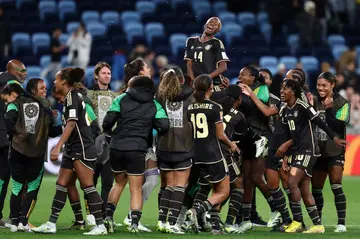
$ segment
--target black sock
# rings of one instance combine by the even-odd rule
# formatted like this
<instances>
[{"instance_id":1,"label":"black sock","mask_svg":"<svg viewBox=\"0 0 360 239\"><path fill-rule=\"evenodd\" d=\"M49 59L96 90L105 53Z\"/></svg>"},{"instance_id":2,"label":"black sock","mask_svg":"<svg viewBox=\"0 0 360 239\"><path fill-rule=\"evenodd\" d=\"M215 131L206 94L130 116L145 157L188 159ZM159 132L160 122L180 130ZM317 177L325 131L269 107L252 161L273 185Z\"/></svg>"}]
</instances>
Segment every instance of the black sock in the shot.
<instances>
[{"instance_id":1,"label":"black sock","mask_svg":"<svg viewBox=\"0 0 360 239\"><path fill-rule=\"evenodd\" d=\"M206 201L201 202L199 206L194 207L194 208L196 211L198 217L199 217L204 213L211 210L213 207L213 206L208 200L204 200Z\"/></svg>"},{"instance_id":2,"label":"black sock","mask_svg":"<svg viewBox=\"0 0 360 239\"><path fill-rule=\"evenodd\" d=\"M301 206L301 201L293 201L292 200L291 205L293 216L294 221L301 222L303 221Z\"/></svg>"},{"instance_id":3,"label":"black sock","mask_svg":"<svg viewBox=\"0 0 360 239\"><path fill-rule=\"evenodd\" d=\"M243 203L242 207L243 221L250 221L251 215L251 211L252 205L250 204L245 204Z\"/></svg>"},{"instance_id":4,"label":"black sock","mask_svg":"<svg viewBox=\"0 0 360 239\"><path fill-rule=\"evenodd\" d=\"M213 208L210 212L210 220L212 227L213 230L221 230L221 225L220 220L221 222L220 215L220 211L217 209Z\"/></svg>"},{"instance_id":5,"label":"black sock","mask_svg":"<svg viewBox=\"0 0 360 239\"><path fill-rule=\"evenodd\" d=\"M320 188L312 188L312 194L314 198L315 202L318 212L320 218L322 218L322 211L324 204L324 200L322 190L324 189Z\"/></svg>"},{"instance_id":6,"label":"black sock","mask_svg":"<svg viewBox=\"0 0 360 239\"><path fill-rule=\"evenodd\" d=\"M238 225L240 225L241 224L243 220L242 207L241 205L239 212L236 217L236 222L234 222Z\"/></svg>"},{"instance_id":7,"label":"black sock","mask_svg":"<svg viewBox=\"0 0 360 239\"><path fill-rule=\"evenodd\" d=\"M106 206L106 217L108 217L112 219L113 219L113 216L116 209L116 205L110 202L108 202Z\"/></svg>"},{"instance_id":8,"label":"black sock","mask_svg":"<svg viewBox=\"0 0 360 239\"><path fill-rule=\"evenodd\" d=\"M232 189L231 192L229 205L228 212L226 220L226 224L233 225L235 222L236 218L239 213L242 206L242 202L244 190L242 189Z\"/></svg>"},{"instance_id":9,"label":"black sock","mask_svg":"<svg viewBox=\"0 0 360 239\"><path fill-rule=\"evenodd\" d=\"M52 207L51 215L50 216L49 221L56 224L56 223L61 211L63 208L66 202L67 196L67 188L57 184L56 187L56 192L53 200Z\"/></svg>"},{"instance_id":10,"label":"black sock","mask_svg":"<svg viewBox=\"0 0 360 239\"><path fill-rule=\"evenodd\" d=\"M331 187L334 194L335 200L335 204L337 212L338 218L338 225L345 225L346 213L346 197L343 191L342 186L341 184L332 184Z\"/></svg>"},{"instance_id":11,"label":"black sock","mask_svg":"<svg viewBox=\"0 0 360 239\"><path fill-rule=\"evenodd\" d=\"M170 203L169 211L168 216L168 221L170 225L175 225L177 221L182 206L185 193L185 189L184 187L176 186L174 189Z\"/></svg>"},{"instance_id":12,"label":"black sock","mask_svg":"<svg viewBox=\"0 0 360 239\"><path fill-rule=\"evenodd\" d=\"M291 211L292 213L291 198L291 193L289 188L284 188L284 190L287 196L288 200L288 207Z\"/></svg>"},{"instance_id":13,"label":"black sock","mask_svg":"<svg viewBox=\"0 0 360 239\"><path fill-rule=\"evenodd\" d=\"M251 207L251 218L255 218L259 216L258 215L256 203L256 187L254 187L253 192L252 202Z\"/></svg>"},{"instance_id":14,"label":"black sock","mask_svg":"<svg viewBox=\"0 0 360 239\"><path fill-rule=\"evenodd\" d=\"M267 198L266 199L271 210L271 212L275 212L276 211L276 207L273 201L273 197L271 196L270 196Z\"/></svg>"},{"instance_id":15,"label":"black sock","mask_svg":"<svg viewBox=\"0 0 360 239\"><path fill-rule=\"evenodd\" d=\"M11 193L10 204L11 216L12 225L18 226L18 225L20 221L20 213L22 208L21 206L22 200L22 196L20 191L18 194L14 194L14 190L12 194Z\"/></svg>"},{"instance_id":16,"label":"black sock","mask_svg":"<svg viewBox=\"0 0 360 239\"><path fill-rule=\"evenodd\" d=\"M142 213L141 211L131 211L131 224L134 225L138 226Z\"/></svg>"},{"instance_id":17,"label":"black sock","mask_svg":"<svg viewBox=\"0 0 360 239\"><path fill-rule=\"evenodd\" d=\"M311 206L307 206L306 208L311 219L314 225L319 225L321 224L321 220L318 213L316 206L317 205L313 205Z\"/></svg>"},{"instance_id":18,"label":"black sock","mask_svg":"<svg viewBox=\"0 0 360 239\"><path fill-rule=\"evenodd\" d=\"M81 204L80 201L72 201L70 200L71 207L75 217L75 222L83 222L84 220L82 212Z\"/></svg>"},{"instance_id":19,"label":"black sock","mask_svg":"<svg viewBox=\"0 0 360 239\"><path fill-rule=\"evenodd\" d=\"M270 191L271 194L273 198L273 203L276 207L277 211L278 210L282 217L283 222L291 222L291 220L289 212L287 206L286 200L284 195L281 189L278 186L278 188L271 190Z\"/></svg>"},{"instance_id":20,"label":"black sock","mask_svg":"<svg viewBox=\"0 0 360 239\"><path fill-rule=\"evenodd\" d=\"M160 205L158 221L166 222L167 221L168 211L169 213L170 200L172 197L174 190L172 187L168 186L167 186L163 192L160 201Z\"/></svg>"},{"instance_id":21,"label":"black sock","mask_svg":"<svg viewBox=\"0 0 360 239\"><path fill-rule=\"evenodd\" d=\"M22 210L22 215L20 218L21 223L25 226L28 224L28 220L36 204L38 192L40 190L36 189L35 190L28 192L25 195L25 197L23 201Z\"/></svg>"},{"instance_id":22,"label":"black sock","mask_svg":"<svg viewBox=\"0 0 360 239\"><path fill-rule=\"evenodd\" d=\"M102 200L95 187L94 186L90 186L88 187L83 189L85 194L88 201L88 204L91 214L95 217L96 225L101 225L103 224L102 209Z\"/></svg>"},{"instance_id":23,"label":"black sock","mask_svg":"<svg viewBox=\"0 0 360 239\"><path fill-rule=\"evenodd\" d=\"M207 200L209 193L211 190L211 186L209 185L202 185L196 194L193 202L193 206L196 207L200 206L205 200Z\"/></svg>"},{"instance_id":24,"label":"black sock","mask_svg":"<svg viewBox=\"0 0 360 239\"><path fill-rule=\"evenodd\" d=\"M160 189L158 193L158 212L160 208L160 202L163 192L165 189L161 188Z\"/></svg>"}]
</instances>

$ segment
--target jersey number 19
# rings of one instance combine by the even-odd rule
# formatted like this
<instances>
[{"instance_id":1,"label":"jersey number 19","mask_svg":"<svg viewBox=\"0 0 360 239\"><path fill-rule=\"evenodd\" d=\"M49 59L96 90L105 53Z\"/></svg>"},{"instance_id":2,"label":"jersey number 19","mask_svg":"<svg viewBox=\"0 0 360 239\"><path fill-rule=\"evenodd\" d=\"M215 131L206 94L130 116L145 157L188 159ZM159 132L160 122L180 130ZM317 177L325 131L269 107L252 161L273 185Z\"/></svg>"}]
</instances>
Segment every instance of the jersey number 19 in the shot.
<instances>
[{"instance_id":1,"label":"jersey number 19","mask_svg":"<svg viewBox=\"0 0 360 239\"><path fill-rule=\"evenodd\" d=\"M207 118L205 114L203 113L200 113L196 114L191 114L191 118L190 119L191 121L193 126L194 138L207 138L209 134L208 126L207 122Z\"/></svg>"}]
</instances>

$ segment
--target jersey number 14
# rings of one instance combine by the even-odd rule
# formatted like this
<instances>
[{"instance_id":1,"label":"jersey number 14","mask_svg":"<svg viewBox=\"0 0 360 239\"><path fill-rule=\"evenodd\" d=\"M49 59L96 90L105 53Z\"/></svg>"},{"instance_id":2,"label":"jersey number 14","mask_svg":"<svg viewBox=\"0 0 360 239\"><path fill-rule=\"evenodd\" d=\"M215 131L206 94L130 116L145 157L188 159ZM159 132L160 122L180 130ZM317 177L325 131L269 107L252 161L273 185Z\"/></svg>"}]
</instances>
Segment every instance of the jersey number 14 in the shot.
<instances>
[{"instance_id":1,"label":"jersey number 14","mask_svg":"<svg viewBox=\"0 0 360 239\"><path fill-rule=\"evenodd\" d=\"M203 62L203 52L195 52L194 55L194 59L199 62Z\"/></svg>"}]
</instances>

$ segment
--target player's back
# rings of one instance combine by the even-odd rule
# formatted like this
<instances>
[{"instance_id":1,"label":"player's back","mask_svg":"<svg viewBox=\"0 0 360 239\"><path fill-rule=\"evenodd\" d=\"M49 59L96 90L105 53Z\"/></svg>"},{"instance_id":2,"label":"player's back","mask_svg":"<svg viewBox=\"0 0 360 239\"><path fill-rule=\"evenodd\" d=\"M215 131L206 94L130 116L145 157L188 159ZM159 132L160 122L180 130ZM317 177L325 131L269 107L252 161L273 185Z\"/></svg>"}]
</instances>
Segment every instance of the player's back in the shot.
<instances>
[{"instance_id":1,"label":"player's back","mask_svg":"<svg viewBox=\"0 0 360 239\"><path fill-rule=\"evenodd\" d=\"M189 105L188 110L188 116L189 120L192 124L193 133L194 141L194 158L195 164L202 163L210 164L220 162L223 158L223 157L218 139L216 133L216 124L222 123L222 107L218 104L210 100L205 100L200 103L193 103Z\"/></svg>"}]
</instances>

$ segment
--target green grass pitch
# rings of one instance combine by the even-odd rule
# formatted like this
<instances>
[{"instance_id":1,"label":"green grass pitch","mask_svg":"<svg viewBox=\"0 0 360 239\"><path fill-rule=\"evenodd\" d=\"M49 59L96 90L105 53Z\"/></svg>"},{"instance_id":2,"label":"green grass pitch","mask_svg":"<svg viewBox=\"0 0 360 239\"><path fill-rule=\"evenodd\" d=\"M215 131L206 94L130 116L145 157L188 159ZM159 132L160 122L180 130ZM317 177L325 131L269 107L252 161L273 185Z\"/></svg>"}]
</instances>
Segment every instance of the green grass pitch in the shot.
<instances>
[{"instance_id":1,"label":"green grass pitch","mask_svg":"<svg viewBox=\"0 0 360 239\"><path fill-rule=\"evenodd\" d=\"M185 238L238 238L256 239L277 238L322 238L326 239L341 238L345 239L356 238L360 238L360 194L359 190L360 182L360 177L345 177L343 185L347 198L347 220L348 232L343 234L333 234L334 226L337 222L336 212L333 200L333 195L328 183L324 190L325 204L323 212L323 222L326 227L326 233L321 235L319 234L314 235L304 234L292 234L270 233L268 228L256 228L242 235L233 235L213 236L208 233L201 233L197 235L190 234L182 235L172 235L159 233L155 231L155 225L157 221L157 190L152 193L149 200L144 206L142 218L142 223L149 226L153 231L152 233L143 233L140 235L134 235L125 231L125 227L118 227L115 233L110 235L105 236L105 238L134 238L138 237L147 238L168 238L172 237ZM14 238L19 239L24 238L28 239L37 238L51 238L56 239L60 238L73 239L84 238L81 231L67 231L61 229L71 224L74 218L68 201L60 216L57 226L58 231L56 235L44 235L24 232L12 233L7 229L0 229L0 239ZM37 226L47 221L50 213L51 205L55 190L55 185L56 177L52 176L45 176L41 187L36 206L30 218L30 222ZM129 208L129 190L126 189L117 207L115 218L115 222L122 222ZM266 202L259 192L257 194L258 210L266 221L269 215L269 209ZM8 215L9 211L9 198L10 192L5 203L4 215ZM303 209L303 213L307 225L310 225L310 221L305 209ZM222 212L223 219L227 212L227 205Z\"/></svg>"}]
</instances>

